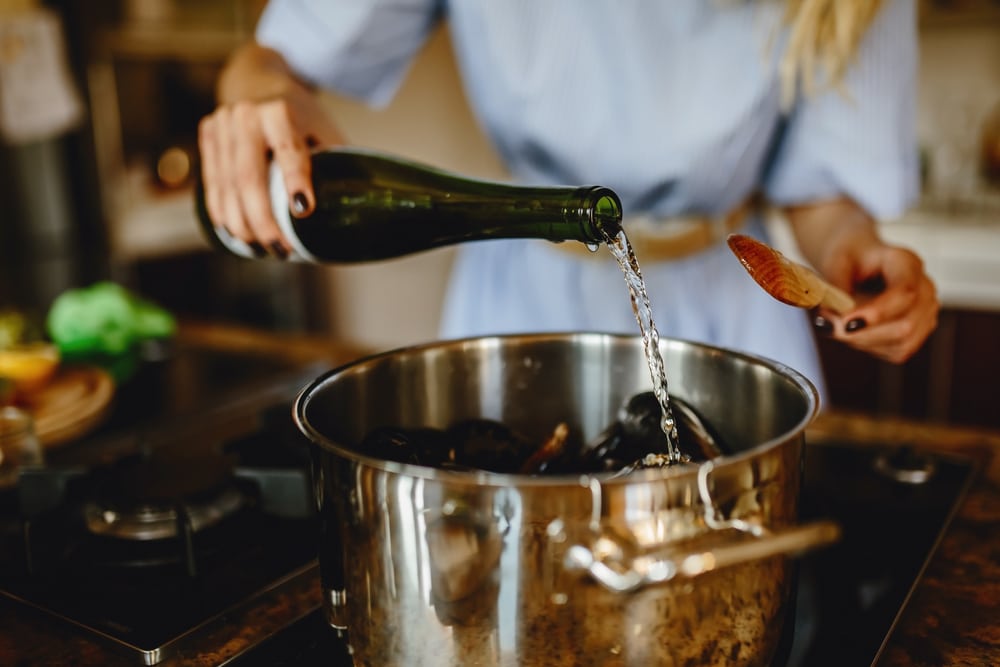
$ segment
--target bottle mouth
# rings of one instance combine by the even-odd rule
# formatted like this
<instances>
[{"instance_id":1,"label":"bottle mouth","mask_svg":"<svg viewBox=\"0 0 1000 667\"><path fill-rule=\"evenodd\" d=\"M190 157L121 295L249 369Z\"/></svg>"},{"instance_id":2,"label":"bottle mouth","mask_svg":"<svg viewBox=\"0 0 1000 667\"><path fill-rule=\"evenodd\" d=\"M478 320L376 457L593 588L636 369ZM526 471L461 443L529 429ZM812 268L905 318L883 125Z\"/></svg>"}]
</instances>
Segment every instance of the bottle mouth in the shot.
<instances>
[{"instance_id":1,"label":"bottle mouth","mask_svg":"<svg viewBox=\"0 0 1000 667\"><path fill-rule=\"evenodd\" d=\"M622 228L622 207L620 199L614 191L606 187L598 186L590 189L590 218L593 224L593 229L602 238L594 238L593 241L602 243L614 239L620 232Z\"/></svg>"}]
</instances>

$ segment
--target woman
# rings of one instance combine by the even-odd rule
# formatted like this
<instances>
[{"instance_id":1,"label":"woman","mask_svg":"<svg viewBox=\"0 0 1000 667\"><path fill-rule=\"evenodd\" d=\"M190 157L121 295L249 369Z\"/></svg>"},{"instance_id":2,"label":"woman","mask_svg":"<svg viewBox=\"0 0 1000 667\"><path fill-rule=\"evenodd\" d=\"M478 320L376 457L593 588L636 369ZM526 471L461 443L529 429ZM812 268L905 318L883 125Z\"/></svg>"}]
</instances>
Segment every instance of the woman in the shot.
<instances>
[{"instance_id":1,"label":"woman","mask_svg":"<svg viewBox=\"0 0 1000 667\"><path fill-rule=\"evenodd\" d=\"M884 287L848 314L817 313L820 330L849 345L898 364L913 355L936 325L938 305L933 285L915 254L881 241L874 220L899 216L918 194L914 110L916 59L915 10L913 0L870 2L837 0L587 3L585 12L575 0L421 0L338 3L274 0L264 10L254 42L235 53L219 81L219 108L202 122L199 135L207 208L214 221L262 252L284 255L288 249L271 216L265 186L268 159L280 165L295 215L308 215L314 204L307 159L310 148L345 143L333 119L326 117L313 96L314 87L326 87L380 105L391 99L411 59L437 21L446 15L469 102L515 180L536 184L602 184L618 191L626 213L625 229L636 246L661 335L698 340L771 357L803 372L822 389L822 377L807 314L774 301L752 282L724 244L725 232L737 229L767 240L757 201L761 196L785 213L803 256L833 283L851 292L878 279ZM520 331L565 330L637 331L620 272L609 253L581 254L547 242L518 240L471 244L461 247L446 300L441 332L446 337Z\"/></svg>"}]
</instances>

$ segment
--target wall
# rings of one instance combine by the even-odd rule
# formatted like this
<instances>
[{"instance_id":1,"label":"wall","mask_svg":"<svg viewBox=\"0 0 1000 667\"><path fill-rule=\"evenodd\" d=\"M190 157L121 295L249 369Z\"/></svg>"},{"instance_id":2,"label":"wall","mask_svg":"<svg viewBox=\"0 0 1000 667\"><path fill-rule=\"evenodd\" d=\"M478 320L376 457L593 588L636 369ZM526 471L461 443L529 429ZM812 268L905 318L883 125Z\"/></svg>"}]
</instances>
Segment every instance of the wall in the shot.
<instances>
[{"instance_id":1,"label":"wall","mask_svg":"<svg viewBox=\"0 0 1000 667\"><path fill-rule=\"evenodd\" d=\"M931 23L922 27L918 128L928 161L928 194L932 197L951 200L993 198L1000 194L987 188L979 175L979 156L983 126L989 113L1000 109L1000 19L981 22L953 22Z\"/></svg>"}]
</instances>

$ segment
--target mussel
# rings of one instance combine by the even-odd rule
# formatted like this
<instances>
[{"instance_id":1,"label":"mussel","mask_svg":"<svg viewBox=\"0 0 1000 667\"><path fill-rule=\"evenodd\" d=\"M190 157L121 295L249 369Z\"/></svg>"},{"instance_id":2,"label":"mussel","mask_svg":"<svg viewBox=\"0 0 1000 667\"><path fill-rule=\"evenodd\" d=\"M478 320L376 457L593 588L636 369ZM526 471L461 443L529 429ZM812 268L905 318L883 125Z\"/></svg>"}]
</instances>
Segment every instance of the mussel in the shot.
<instances>
[{"instance_id":1,"label":"mussel","mask_svg":"<svg viewBox=\"0 0 1000 667\"><path fill-rule=\"evenodd\" d=\"M525 462L536 449L535 444L529 439L503 423L495 420L481 418L463 420L451 425L445 432L451 447L450 460L463 466L500 473L518 473Z\"/></svg>"},{"instance_id":2,"label":"mussel","mask_svg":"<svg viewBox=\"0 0 1000 667\"><path fill-rule=\"evenodd\" d=\"M448 461L451 448L449 439L444 430L432 428L412 428L382 427L370 432L360 445L359 450L364 454L373 458L427 466L439 467Z\"/></svg>"},{"instance_id":3,"label":"mussel","mask_svg":"<svg viewBox=\"0 0 1000 667\"><path fill-rule=\"evenodd\" d=\"M558 423L543 443L536 443L502 422L483 418L461 420L445 428L381 428L371 432L361 445L361 451L371 457L452 470L482 470L495 472L539 475L623 472L645 467L660 467L673 463L668 457L667 439L662 429L660 403L652 391L632 395L625 400L613 421L596 437L585 443L566 423ZM684 462L702 462L722 455L727 451L718 435L691 405L680 398L672 397L671 403L677 429L677 443Z\"/></svg>"},{"instance_id":4,"label":"mussel","mask_svg":"<svg viewBox=\"0 0 1000 667\"><path fill-rule=\"evenodd\" d=\"M658 399L652 391L638 393L629 397L620 408L617 419L596 438L584 447L584 459L601 464L600 471L625 470L647 467L662 467L669 464L666 436L661 426L662 412ZM677 429L677 443L683 462L701 462L721 456L724 452L722 442L714 431L691 405L679 398L671 397L671 406Z\"/></svg>"}]
</instances>

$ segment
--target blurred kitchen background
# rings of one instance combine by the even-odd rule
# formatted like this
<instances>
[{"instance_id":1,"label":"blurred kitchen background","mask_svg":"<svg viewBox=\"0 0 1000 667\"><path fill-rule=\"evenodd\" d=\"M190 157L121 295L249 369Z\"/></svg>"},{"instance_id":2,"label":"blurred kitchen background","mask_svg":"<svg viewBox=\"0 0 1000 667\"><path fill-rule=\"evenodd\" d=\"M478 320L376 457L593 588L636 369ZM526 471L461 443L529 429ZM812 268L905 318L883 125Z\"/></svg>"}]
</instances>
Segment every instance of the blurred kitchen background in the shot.
<instances>
[{"instance_id":1,"label":"blurred kitchen background","mask_svg":"<svg viewBox=\"0 0 1000 667\"><path fill-rule=\"evenodd\" d=\"M380 349L434 339L443 286L454 251L446 249L392 261L351 267L321 267L245 261L211 250L195 222L192 193L197 121L212 109L214 82L227 53L250 36L264 0L0 0L0 305L41 313L66 289L110 278L165 306L181 319L220 320L275 330L307 331ZM821 340L834 406L972 426L1000 427L994 392L1000 375L1000 0L921 0L921 81L919 117L924 189L921 203L902 220L885 222L885 235L922 253L945 304L939 329L922 351L904 367L891 366ZM325 98L350 139L473 175L502 178L502 169L468 112L458 87L447 34L435 34L391 107L374 112L346 99ZM438 134L425 129L431 122L448 129Z\"/></svg>"}]
</instances>

